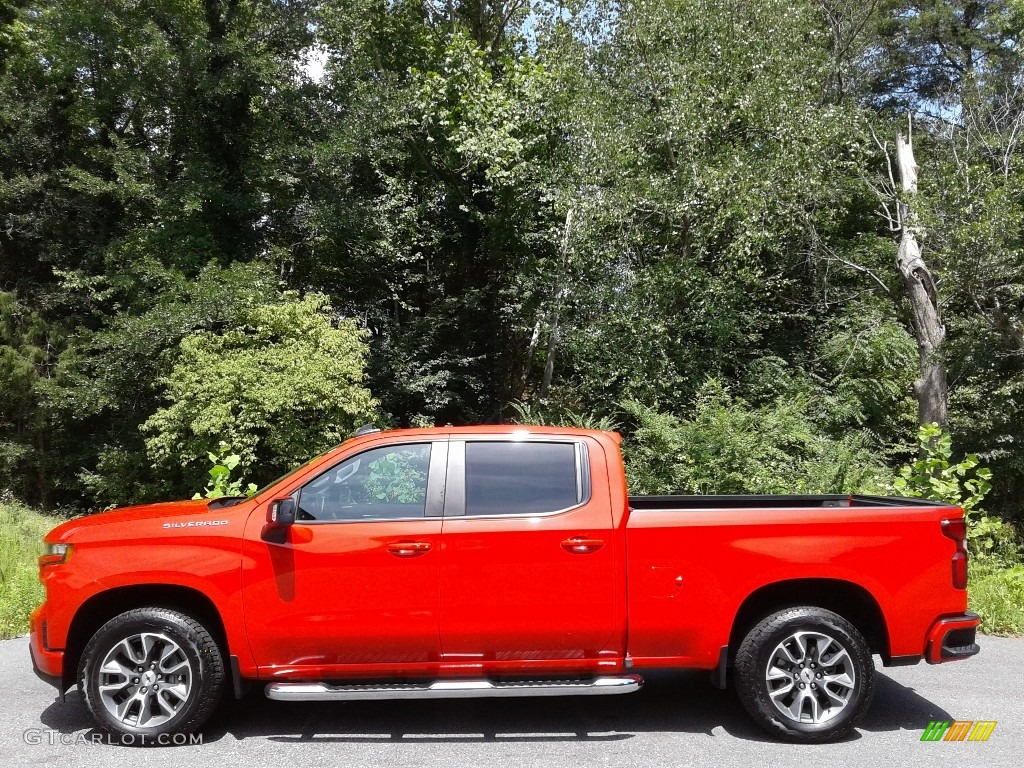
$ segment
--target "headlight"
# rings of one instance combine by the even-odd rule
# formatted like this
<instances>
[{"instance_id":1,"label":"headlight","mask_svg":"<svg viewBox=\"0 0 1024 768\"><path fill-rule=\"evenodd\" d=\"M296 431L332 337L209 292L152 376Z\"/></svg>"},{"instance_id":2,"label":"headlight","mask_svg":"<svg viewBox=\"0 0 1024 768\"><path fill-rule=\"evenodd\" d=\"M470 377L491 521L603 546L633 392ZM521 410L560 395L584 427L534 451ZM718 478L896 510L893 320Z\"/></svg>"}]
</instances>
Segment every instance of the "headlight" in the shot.
<instances>
[{"instance_id":1,"label":"headlight","mask_svg":"<svg viewBox=\"0 0 1024 768\"><path fill-rule=\"evenodd\" d=\"M37 560L40 567L64 563L69 559L73 551L73 545L69 543L44 543L45 553Z\"/></svg>"}]
</instances>

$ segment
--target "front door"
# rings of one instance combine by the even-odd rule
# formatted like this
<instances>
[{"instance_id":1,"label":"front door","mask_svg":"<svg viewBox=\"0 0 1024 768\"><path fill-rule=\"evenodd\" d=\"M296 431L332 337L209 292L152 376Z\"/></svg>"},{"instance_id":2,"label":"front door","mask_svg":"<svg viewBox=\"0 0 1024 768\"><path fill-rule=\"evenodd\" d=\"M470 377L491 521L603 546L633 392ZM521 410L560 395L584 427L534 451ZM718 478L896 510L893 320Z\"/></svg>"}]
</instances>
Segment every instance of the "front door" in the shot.
<instances>
[{"instance_id":1,"label":"front door","mask_svg":"<svg viewBox=\"0 0 1024 768\"><path fill-rule=\"evenodd\" d=\"M419 669L439 661L438 589L442 501L447 442L430 441L370 447L344 459L295 488L281 489L297 500L297 520L280 542L262 538L265 508L258 508L248 521L243 548L243 603L250 646L261 673L284 677L341 677L351 674L395 674Z\"/></svg>"}]
</instances>

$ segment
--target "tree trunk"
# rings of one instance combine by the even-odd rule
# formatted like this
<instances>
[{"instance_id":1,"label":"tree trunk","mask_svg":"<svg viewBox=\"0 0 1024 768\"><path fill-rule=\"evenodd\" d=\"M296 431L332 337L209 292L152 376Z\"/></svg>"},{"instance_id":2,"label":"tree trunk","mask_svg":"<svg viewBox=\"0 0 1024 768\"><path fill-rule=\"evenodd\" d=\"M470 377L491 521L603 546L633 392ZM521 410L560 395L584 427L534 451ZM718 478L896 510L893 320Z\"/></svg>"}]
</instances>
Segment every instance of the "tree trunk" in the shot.
<instances>
[{"instance_id":1,"label":"tree trunk","mask_svg":"<svg viewBox=\"0 0 1024 768\"><path fill-rule=\"evenodd\" d=\"M897 157L904 197L899 205L902 236L897 255L897 264L911 308L911 326L917 343L919 356L919 375L913 387L918 403L920 424L935 423L944 428L948 421L948 396L945 364L940 352L946 331L939 311L936 287L931 272L923 259L916 235L916 216L908 201L917 193L917 179L918 167L914 158L909 130L906 140L902 135L897 135Z\"/></svg>"},{"instance_id":2,"label":"tree trunk","mask_svg":"<svg viewBox=\"0 0 1024 768\"><path fill-rule=\"evenodd\" d=\"M556 349L559 342L560 328L560 316L563 302L568 291L568 285L565 274L568 262L570 235L574 212L571 205L566 214L561 251L561 273L558 277L561 284L556 293L549 336L546 360L539 391L538 398L542 400L546 398L553 376Z\"/></svg>"},{"instance_id":3,"label":"tree trunk","mask_svg":"<svg viewBox=\"0 0 1024 768\"><path fill-rule=\"evenodd\" d=\"M522 399L529 382L529 377L533 367L534 358L540 339L543 320L543 316L539 315L535 323L520 372L516 380L513 399L520 400Z\"/></svg>"},{"instance_id":4,"label":"tree trunk","mask_svg":"<svg viewBox=\"0 0 1024 768\"><path fill-rule=\"evenodd\" d=\"M547 353L542 379L538 395L540 400L544 400L547 396L550 385L553 377L555 354L559 338L560 313L558 308L556 308L549 337Z\"/></svg>"}]
</instances>

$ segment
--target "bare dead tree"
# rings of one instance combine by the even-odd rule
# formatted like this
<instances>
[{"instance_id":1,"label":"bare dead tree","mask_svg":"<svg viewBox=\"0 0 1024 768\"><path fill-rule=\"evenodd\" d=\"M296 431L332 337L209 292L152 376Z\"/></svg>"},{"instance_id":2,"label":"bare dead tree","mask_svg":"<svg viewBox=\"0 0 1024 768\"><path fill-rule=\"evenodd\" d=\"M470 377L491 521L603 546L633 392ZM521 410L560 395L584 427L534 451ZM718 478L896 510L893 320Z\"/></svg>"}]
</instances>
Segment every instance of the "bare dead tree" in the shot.
<instances>
[{"instance_id":1,"label":"bare dead tree","mask_svg":"<svg viewBox=\"0 0 1024 768\"><path fill-rule=\"evenodd\" d=\"M946 366L941 354L941 347L946 335L946 329L941 316L935 279L923 257L917 235L919 230L918 217L912 206L912 202L918 191L918 166L914 157L909 115L907 134L897 133L896 154L902 194L891 199L891 204L883 203L888 215L895 211L896 217L891 223L901 232L896 262L910 307L910 325L917 344L919 359L919 375L913 387L918 404L920 423L936 423L944 427L948 421L948 395ZM883 145L886 154L890 188L896 190L896 184L887 148Z\"/></svg>"},{"instance_id":2,"label":"bare dead tree","mask_svg":"<svg viewBox=\"0 0 1024 768\"><path fill-rule=\"evenodd\" d=\"M903 287L903 292L910 305L910 329L917 344L919 359L919 373L914 385L914 393L917 400L920 423L936 423L944 427L948 421L948 391L946 366L940 350L947 332L942 318L936 282L923 256L918 237L920 230L919 219L912 204L918 190L918 167L913 152L911 119L908 115L907 133L897 132L895 165L899 175L898 183L888 143L880 140L872 129L872 136L886 160L886 175L880 180L865 180L879 198L882 217L887 221L890 231L901 234L895 262Z\"/></svg>"}]
</instances>

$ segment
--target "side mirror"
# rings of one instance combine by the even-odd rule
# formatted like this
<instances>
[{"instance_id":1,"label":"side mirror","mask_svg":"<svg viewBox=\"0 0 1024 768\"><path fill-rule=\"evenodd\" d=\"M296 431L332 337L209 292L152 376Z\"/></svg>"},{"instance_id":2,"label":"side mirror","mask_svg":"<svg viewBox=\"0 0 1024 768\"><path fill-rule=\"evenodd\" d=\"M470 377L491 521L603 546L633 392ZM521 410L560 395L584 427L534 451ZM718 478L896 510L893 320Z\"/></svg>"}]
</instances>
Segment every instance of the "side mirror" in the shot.
<instances>
[{"instance_id":1,"label":"side mirror","mask_svg":"<svg viewBox=\"0 0 1024 768\"><path fill-rule=\"evenodd\" d=\"M269 526L275 528L282 528L290 526L295 523L296 511L296 507L295 500L290 497L272 500L268 508L266 521Z\"/></svg>"}]
</instances>

